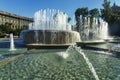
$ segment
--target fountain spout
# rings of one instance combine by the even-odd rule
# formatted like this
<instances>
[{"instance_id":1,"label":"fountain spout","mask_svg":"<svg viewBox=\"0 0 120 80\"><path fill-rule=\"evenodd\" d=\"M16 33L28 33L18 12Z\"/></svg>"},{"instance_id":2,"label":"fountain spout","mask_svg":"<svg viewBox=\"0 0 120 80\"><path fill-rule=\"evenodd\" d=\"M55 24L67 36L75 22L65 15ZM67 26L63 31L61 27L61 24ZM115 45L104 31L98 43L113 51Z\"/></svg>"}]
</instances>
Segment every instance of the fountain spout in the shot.
<instances>
[{"instance_id":1,"label":"fountain spout","mask_svg":"<svg viewBox=\"0 0 120 80\"><path fill-rule=\"evenodd\" d=\"M16 50L14 44L13 33L11 33L10 36L10 51L12 51Z\"/></svg>"}]
</instances>

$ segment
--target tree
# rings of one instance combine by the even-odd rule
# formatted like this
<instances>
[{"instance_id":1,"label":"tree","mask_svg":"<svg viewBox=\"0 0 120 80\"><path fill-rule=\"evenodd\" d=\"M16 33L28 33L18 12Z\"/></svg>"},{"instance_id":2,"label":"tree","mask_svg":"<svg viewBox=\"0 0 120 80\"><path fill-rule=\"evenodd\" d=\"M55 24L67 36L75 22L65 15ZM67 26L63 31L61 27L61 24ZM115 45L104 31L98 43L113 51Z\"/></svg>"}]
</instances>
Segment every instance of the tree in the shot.
<instances>
[{"instance_id":1,"label":"tree","mask_svg":"<svg viewBox=\"0 0 120 80\"><path fill-rule=\"evenodd\" d=\"M91 17L95 17L98 18L100 14L99 15L99 10L96 8L95 8L91 10L90 9L89 13Z\"/></svg>"},{"instance_id":2,"label":"tree","mask_svg":"<svg viewBox=\"0 0 120 80\"><path fill-rule=\"evenodd\" d=\"M88 7L84 7L86 8L78 8L75 12L75 18L78 23L79 20L80 15L82 15L84 17L88 15Z\"/></svg>"},{"instance_id":3,"label":"tree","mask_svg":"<svg viewBox=\"0 0 120 80\"><path fill-rule=\"evenodd\" d=\"M85 8L80 8L76 9L75 13L75 17L76 21L77 30L79 30L80 16L80 14L83 18L84 20L84 17L88 16L88 7L83 7Z\"/></svg>"},{"instance_id":4,"label":"tree","mask_svg":"<svg viewBox=\"0 0 120 80\"><path fill-rule=\"evenodd\" d=\"M93 8L95 9L91 9L89 12L90 16L90 26L92 29L93 22L93 18L98 18L100 16L99 11L97 8Z\"/></svg>"},{"instance_id":5,"label":"tree","mask_svg":"<svg viewBox=\"0 0 120 80\"><path fill-rule=\"evenodd\" d=\"M68 17L68 24L71 20L71 17Z\"/></svg>"},{"instance_id":6,"label":"tree","mask_svg":"<svg viewBox=\"0 0 120 80\"><path fill-rule=\"evenodd\" d=\"M112 10L110 5L110 1L104 0L103 7L105 9L101 9L101 16L105 21L110 22L111 20Z\"/></svg>"},{"instance_id":7,"label":"tree","mask_svg":"<svg viewBox=\"0 0 120 80\"><path fill-rule=\"evenodd\" d=\"M4 35L3 34L1 30L0 31L0 36Z\"/></svg>"}]
</instances>

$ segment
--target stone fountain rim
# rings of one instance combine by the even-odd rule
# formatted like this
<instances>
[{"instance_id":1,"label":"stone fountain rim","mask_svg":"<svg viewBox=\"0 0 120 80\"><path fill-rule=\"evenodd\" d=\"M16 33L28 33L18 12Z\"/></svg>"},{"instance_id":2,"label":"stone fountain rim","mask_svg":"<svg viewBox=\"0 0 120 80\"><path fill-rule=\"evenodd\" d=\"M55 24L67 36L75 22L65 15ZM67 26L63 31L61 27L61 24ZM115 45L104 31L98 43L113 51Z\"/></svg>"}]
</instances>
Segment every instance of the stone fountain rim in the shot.
<instances>
[{"instance_id":1,"label":"stone fountain rim","mask_svg":"<svg viewBox=\"0 0 120 80\"><path fill-rule=\"evenodd\" d=\"M77 31L69 30L25 30L22 32L26 31L24 32L35 31L47 31L50 32L48 31L53 32L68 32L79 33Z\"/></svg>"},{"instance_id":2,"label":"stone fountain rim","mask_svg":"<svg viewBox=\"0 0 120 80\"><path fill-rule=\"evenodd\" d=\"M36 44L32 43L34 44L26 44L27 48L27 50L36 49L66 49L70 46L74 44Z\"/></svg>"},{"instance_id":3,"label":"stone fountain rim","mask_svg":"<svg viewBox=\"0 0 120 80\"><path fill-rule=\"evenodd\" d=\"M37 43L39 44L35 43L30 43L32 44L26 44L26 46L68 46L76 44L75 43L67 44L45 44Z\"/></svg>"}]
</instances>

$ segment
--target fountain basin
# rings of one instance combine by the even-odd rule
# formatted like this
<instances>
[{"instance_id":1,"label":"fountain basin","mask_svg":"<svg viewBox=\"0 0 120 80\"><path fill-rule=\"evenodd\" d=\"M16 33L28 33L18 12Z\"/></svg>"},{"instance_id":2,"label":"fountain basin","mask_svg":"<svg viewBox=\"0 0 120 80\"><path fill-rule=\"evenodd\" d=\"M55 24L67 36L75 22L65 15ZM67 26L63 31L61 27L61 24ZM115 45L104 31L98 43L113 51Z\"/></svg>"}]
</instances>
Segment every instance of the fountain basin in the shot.
<instances>
[{"instance_id":1,"label":"fountain basin","mask_svg":"<svg viewBox=\"0 0 120 80\"><path fill-rule=\"evenodd\" d=\"M76 44L75 43L80 41L80 36L78 32L74 31L59 30L26 30L21 33L23 35L21 35L25 44L42 44L40 45L45 44L43 45L47 44L45 45L50 44L54 44L56 47L59 43L59 45L67 44L66 45L72 44Z\"/></svg>"},{"instance_id":2,"label":"fountain basin","mask_svg":"<svg viewBox=\"0 0 120 80\"><path fill-rule=\"evenodd\" d=\"M66 49L71 45L73 44L27 44L27 48L28 50L35 49Z\"/></svg>"},{"instance_id":3,"label":"fountain basin","mask_svg":"<svg viewBox=\"0 0 120 80\"><path fill-rule=\"evenodd\" d=\"M117 42L118 43L120 42L109 41L111 42L101 41L103 40L99 41L88 41L80 42L76 42L77 46L79 46L83 49L93 50L98 51L103 51L112 53L113 55L120 56L119 45L115 46ZM114 49L114 47L115 47L115 48Z\"/></svg>"},{"instance_id":4,"label":"fountain basin","mask_svg":"<svg viewBox=\"0 0 120 80\"><path fill-rule=\"evenodd\" d=\"M86 41L76 42L77 46L81 46L83 48L87 46L88 45L97 45L102 44L106 44L106 41L102 40L97 40L95 41Z\"/></svg>"}]
</instances>

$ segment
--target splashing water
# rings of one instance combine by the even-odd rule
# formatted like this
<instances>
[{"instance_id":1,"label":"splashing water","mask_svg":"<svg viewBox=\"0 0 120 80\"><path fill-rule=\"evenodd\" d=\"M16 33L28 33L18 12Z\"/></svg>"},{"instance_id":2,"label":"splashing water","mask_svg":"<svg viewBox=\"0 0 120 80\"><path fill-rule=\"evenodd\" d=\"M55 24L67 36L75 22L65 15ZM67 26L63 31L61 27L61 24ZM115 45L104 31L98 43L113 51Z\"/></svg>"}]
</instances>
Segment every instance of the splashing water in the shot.
<instances>
[{"instance_id":1,"label":"splashing water","mask_svg":"<svg viewBox=\"0 0 120 80\"><path fill-rule=\"evenodd\" d=\"M43 9L40 10L36 12L35 11L34 18L34 22L30 24L29 25L29 30L71 30L71 26L72 25L68 24L68 17L66 13L62 12L58 11L60 10L50 9L46 9L42 10Z\"/></svg>"},{"instance_id":2,"label":"splashing water","mask_svg":"<svg viewBox=\"0 0 120 80\"><path fill-rule=\"evenodd\" d=\"M81 14L79 18L80 19L79 24L79 29L77 31L80 33L82 41L83 40L87 40L85 41L92 40L107 39L110 37L108 33L108 23L100 18L93 18L93 21L90 20L90 17L83 17Z\"/></svg>"},{"instance_id":3,"label":"splashing water","mask_svg":"<svg viewBox=\"0 0 120 80\"><path fill-rule=\"evenodd\" d=\"M81 48L76 46L77 45L73 45L69 46L69 48L67 50L67 51L75 49L77 51L82 55L89 67L89 68L91 71L96 80L99 80L99 78L92 64L89 60L84 53L85 52L82 52Z\"/></svg>"},{"instance_id":4,"label":"splashing water","mask_svg":"<svg viewBox=\"0 0 120 80\"><path fill-rule=\"evenodd\" d=\"M69 54L65 52L59 52L57 53L60 57L61 55L65 60L69 55Z\"/></svg>"},{"instance_id":5,"label":"splashing water","mask_svg":"<svg viewBox=\"0 0 120 80\"><path fill-rule=\"evenodd\" d=\"M120 51L120 44L116 44L118 45L113 45L111 48L111 50L118 51Z\"/></svg>"},{"instance_id":6,"label":"splashing water","mask_svg":"<svg viewBox=\"0 0 120 80\"><path fill-rule=\"evenodd\" d=\"M10 36L10 51L12 51L16 50L14 44L13 33L11 33Z\"/></svg>"},{"instance_id":7,"label":"splashing water","mask_svg":"<svg viewBox=\"0 0 120 80\"><path fill-rule=\"evenodd\" d=\"M109 52L103 51L94 51L92 52L96 52L100 54L111 55L112 55L114 54Z\"/></svg>"}]
</instances>

